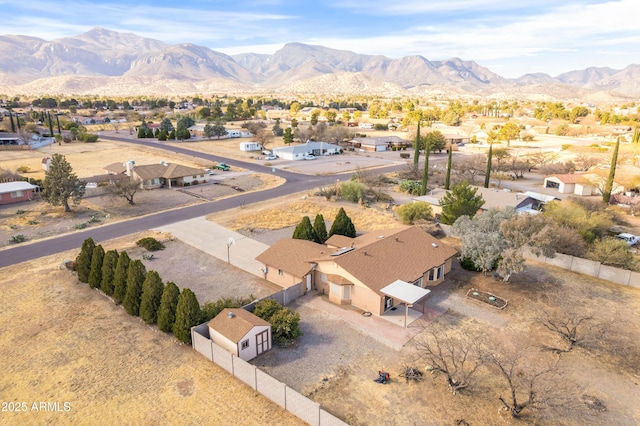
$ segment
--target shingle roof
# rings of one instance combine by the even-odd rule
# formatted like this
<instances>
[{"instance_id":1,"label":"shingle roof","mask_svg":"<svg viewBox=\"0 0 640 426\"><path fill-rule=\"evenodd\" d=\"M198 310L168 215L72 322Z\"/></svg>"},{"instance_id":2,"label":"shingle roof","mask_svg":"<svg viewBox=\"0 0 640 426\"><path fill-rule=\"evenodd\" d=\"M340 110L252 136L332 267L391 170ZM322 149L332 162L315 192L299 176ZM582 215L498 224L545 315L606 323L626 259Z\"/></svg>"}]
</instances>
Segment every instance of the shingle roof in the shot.
<instances>
[{"instance_id":1,"label":"shingle roof","mask_svg":"<svg viewBox=\"0 0 640 426\"><path fill-rule=\"evenodd\" d=\"M121 173L125 173L126 169L126 166L121 162L117 163L112 163L104 167L104 170L106 170L110 173L121 174Z\"/></svg>"},{"instance_id":2,"label":"shingle roof","mask_svg":"<svg viewBox=\"0 0 640 426\"><path fill-rule=\"evenodd\" d=\"M204 170L172 163L143 165L133 167L133 171L141 178L146 180L160 177L168 179L204 174Z\"/></svg>"},{"instance_id":3,"label":"shingle roof","mask_svg":"<svg viewBox=\"0 0 640 426\"><path fill-rule=\"evenodd\" d=\"M264 264L284 271L298 277L304 276L311 270L312 266L309 260L331 253L333 250L319 244L310 241L297 239L285 238L278 241L258 256L255 259Z\"/></svg>"},{"instance_id":4,"label":"shingle roof","mask_svg":"<svg viewBox=\"0 0 640 426\"><path fill-rule=\"evenodd\" d=\"M333 261L368 287L379 293L380 289L399 279L404 281L411 282L417 279L430 269L440 266L458 253L455 249L441 242L418 227L409 227L382 234L378 231L370 233L376 239L340 256L332 257ZM375 234L381 234L382 238Z\"/></svg>"},{"instance_id":5,"label":"shingle roof","mask_svg":"<svg viewBox=\"0 0 640 426\"><path fill-rule=\"evenodd\" d=\"M209 321L208 326L218 332L223 336L233 342L238 343L254 326L271 326L268 322L241 308L225 308L215 317ZM234 315L229 317L230 312Z\"/></svg>"},{"instance_id":6,"label":"shingle roof","mask_svg":"<svg viewBox=\"0 0 640 426\"><path fill-rule=\"evenodd\" d=\"M576 183L585 184L590 184L591 182L586 178L582 175L578 174L556 174L548 177L556 178L563 183L568 184Z\"/></svg>"}]
</instances>

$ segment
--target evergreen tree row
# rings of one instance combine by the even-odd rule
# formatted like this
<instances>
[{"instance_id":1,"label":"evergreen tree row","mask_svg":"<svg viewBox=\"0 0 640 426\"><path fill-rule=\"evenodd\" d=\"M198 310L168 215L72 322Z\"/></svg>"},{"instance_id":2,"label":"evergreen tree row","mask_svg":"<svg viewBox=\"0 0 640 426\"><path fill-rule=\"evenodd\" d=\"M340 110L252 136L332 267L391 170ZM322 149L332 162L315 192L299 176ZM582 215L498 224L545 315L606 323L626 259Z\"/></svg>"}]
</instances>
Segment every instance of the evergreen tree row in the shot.
<instances>
[{"instance_id":1,"label":"evergreen tree row","mask_svg":"<svg viewBox=\"0 0 640 426\"><path fill-rule=\"evenodd\" d=\"M333 235L343 235L348 237L355 238L356 234L355 226L342 207L336 216L329 232L327 233L325 221L322 214L317 214L312 226L309 216L305 216L295 229L292 236L293 239L299 239L311 241L322 244Z\"/></svg>"},{"instance_id":2,"label":"evergreen tree row","mask_svg":"<svg viewBox=\"0 0 640 426\"><path fill-rule=\"evenodd\" d=\"M181 291L174 283L169 282L165 285L156 271L148 271L140 260L131 260L126 252L119 253L115 250L104 251L102 245L97 245L89 238L83 242L81 250L76 259L75 266L79 281L86 283L93 289L99 289L105 294L111 297L116 304L121 304L130 315L139 316L148 324L157 323L159 329L164 332L172 332L177 339L185 343L191 344L191 327L197 325L201 319L201 308L196 296L190 289L186 288Z\"/></svg>"}]
</instances>

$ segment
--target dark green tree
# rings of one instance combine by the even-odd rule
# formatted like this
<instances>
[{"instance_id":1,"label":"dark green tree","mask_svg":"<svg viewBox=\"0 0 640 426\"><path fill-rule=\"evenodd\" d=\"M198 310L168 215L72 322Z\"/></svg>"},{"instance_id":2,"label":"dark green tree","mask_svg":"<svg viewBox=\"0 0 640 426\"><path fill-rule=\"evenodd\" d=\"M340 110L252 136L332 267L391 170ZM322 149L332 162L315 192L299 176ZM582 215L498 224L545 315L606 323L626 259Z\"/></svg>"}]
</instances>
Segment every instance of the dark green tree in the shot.
<instances>
[{"instance_id":1,"label":"dark green tree","mask_svg":"<svg viewBox=\"0 0 640 426\"><path fill-rule=\"evenodd\" d=\"M272 299L264 299L255 304L255 308L253 314L265 320L265 321L269 321L272 316L276 313L283 309L283 306L279 304L276 300Z\"/></svg>"},{"instance_id":2,"label":"dark green tree","mask_svg":"<svg viewBox=\"0 0 640 426\"><path fill-rule=\"evenodd\" d=\"M491 144L489 150L487 161L487 168L485 174L484 188L489 188L491 172L492 168L493 146L493 144Z\"/></svg>"},{"instance_id":3,"label":"dark green tree","mask_svg":"<svg viewBox=\"0 0 640 426\"><path fill-rule=\"evenodd\" d=\"M288 127L284 130L283 135L283 142L288 145L294 142L294 137L292 129L289 127Z\"/></svg>"},{"instance_id":4,"label":"dark green tree","mask_svg":"<svg viewBox=\"0 0 640 426\"><path fill-rule=\"evenodd\" d=\"M124 251L119 254L119 256L114 275L113 284L113 297L114 303L119 305L123 302L126 292L126 285L128 273L129 263L130 265L130 259L126 251Z\"/></svg>"},{"instance_id":5,"label":"dark green tree","mask_svg":"<svg viewBox=\"0 0 640 426\"><path fill-rule=\"evenodd\" d=\"M106 252L103 260L102 267L102 276L100 286L101 291L107 295L112 297L114 289L114 281L115 273L117 266L119 255L117 250L113 249Z\"/></svg>"},{"instance_id":6,"label":"dark green tree","mask_svg":"<svg viewBox=\"0 0 640 426\"><path fill-rule=\"evenodd\" d=\"M59 135L62 135L61 131L61 127L59 117L60 116L56 115L56 119L58 132Z\"/></svg>"},{"instance_id":7,"label":"dark green tree","mask_svg":"<svg viewBox=\"0 0 640 426\"><path fill-rule=\"evenodd\" d=\"M12 111L10 109L9 114L11 128L11 132L14 133L16 132L15 123L14 123Z\"/></svg>"},{"instance_id":8,"label":"dark green tree","mask_svg":"<svg viewBox=\"0 0 640 426\"><path fill-rule=\"evenodd\" d=\"M140 138L146 138L147 136L148 127L147 124L143 118L141 125L140 123L140 126L138 126L138 130L137 137Z\"/></svg>"},{"instance_id":9,"label":"dark green tree","mask_svg":"<svg viewBox=\"0 0 640 426\"><path fill-rule=\"evenodd\" d=\"M465 215L473 217L484 204L484 200L482 196L477 194L477 188L472 188L466 180L458 185L453 185L452 190L447 192L439 202L442 207L441 220L443 224L451 225L461 216Z\"/></svg>"},{"instance_id":10,"label":"dark green tree","mask_svg":"<svg viewBox=\"0 0 640 426\"><path fill-rule=\"evenodd\" d=\"M322 214L317 214L314 220L313 227L315 234L317 243L322 244L327 240L328 236L326 225L324 218Z\"/></svg>"},{"instance_id":11,"label":"dark green tree","mask_svg":"<svg viewBox=\"0 0 640 426\"><path fill-rule=\"evenodd\" d=\"M78 280L84 283L88 283L91 270L93 251L95 247L95 244L92 238L88 238L84 240L84 241L80 252L76 258L75 265L75 269L77 273Z\"/></svg>"},{"instance_id":12,"label":"dark green tree","mask_svg":"<svg viewBox=\"0 0 640 426\"><path fill-rule=\"evenodd\" d=\"M432 138L431 136L433 132L430 132L425 140L425 161L422 179L421 184L420 195L422 196L426 195L428 187L429 160L431 148L431 144Z\"/></svg>"},{"instance_id":13,"label":"dark green tree","mask_svg":"<svg viewBox=\"0 0 640 426\"><path fill-rule=\"evenodd\" d=\"M100 245L98 245L94 248L91 263L91 268L88 283L91 289L100 287L102 279L102 266L105 253L103 247Z\"/></svg>"},{"instance_id":14,"label":"dark green tree","mask_svg":"<svg viewBox=\"0 0 640 426\"><path fill-rule=\"evenodd\" d=\"M420 135L420 119L418 119L417 131L416 138L414 144L414 167L417 171L418 168L420 152L421 143L422 143Z\"/></svg>"},{"instance_id":15,"label":"dark green tree","mask_svg":"<svg viewBox=\"0 0 640 426\"><path fill-rule=\"evenodd\" d=\"M620 142L620 138L618 138L613 152L610 166L609 175L605 183L603 190L603 201L608 204L610 201L611 195L613 190L613 186L615 177L617 162L619 148Z\"/></svg>"},{"instance_id":16,"label":"dark green tree","mask_svg":"<svg viewBox=\"0 0 640 426\"><path fill-rule=\"evenodd\" d=\"M195 294L189 289L185 287L180 294L176 308L176 315L175 322L173 326L173 332L175 337L182 342L189 344L191 343L191 327L195 326L201 317L200 306Z\"/></svg>"},{"instance_id":17,"label":"dark green tree","mask_svg":"<svg viewBox=\"0 0 640 426\"><path fill-rule=\"evenodd\" d=\"M293 233L292 238L294 239L298 239L312 241L316 241L317 237L308 216L304 216L300 223L296 227Z\"/></svg>"},{"instance_id":18,"label":"dark green tree","mask_svg":"<svg viewBox=\"0 0 640 426\"><path fill-rule=\"evenodd\" d=\"M157 317L158 328L164 332L172 332L175 321L176 309L180 292L179 288L172 282L168 282L164 288L161 299Z\"/></svg>"},{"instance_id":19,"label":"dark green tree","mask_svg":"<svg viewBox=\"0 0 640 426\"><path fill-rule=\"evenodd\" d=\"M160 277L156 271L148 271L142 286L142 292L140 308L140 316L145 323L150 324L155 323L157 319L158 311L160 307L164 286Z\"/></svg>"},{"instance_id":20,"label":"dark green tree","mask_svg":"<svg viewBox=\"0 0 640 426\"><path fill-rule=\"evenodd\" d=\"M356 232L355 227L343 208L340 209L330 229L328 237L330 237L335 234L339 235L343 235L348 237L355 238L356 236Z\"/></svg>"},{"instance_id":21,"label":"dark green tree","mask_svg":"<svg viewBox=\"0 0 640 426\"><path fill-rule=\"evenodd\" d=\"M141 300L142 288L143 283L146 277L146 269L144 265L140 260L136 259L131 261L127 272L126 291L123 302L123 306L129 315L138 316L139 314L140 304Z\"/></svg>"},{"instance_id":22,"label":"dark green tree","mask_svg":"<svg viewBox=\"0 0 640 426\"><path fill-rule=\"evenodd\" d=\"M447 169L446 171L445 184L444 186L445 190L450 190L450 180L452 164L452 153L453 151L452 146L449 146L448 153Z\"/></svg>"},{"instance_id":23,"label":"dark green tree","mask_svg":"<svg viewBox=\"0 0 640 426\"><path fill-rule=\"evenodd\" d=\"M64 156L60 154L53 154L50 166L49 171L45 172L45 177L42 186L41 196L44 201L54 206L63 205L65 212L70 212L69 199L71 199L73 204L78 205L85 192L85 188L86 182L79 180L77 176L73 173L73 169Z\"/></svg>"},{"instance_id":24,"label":"dark green tree","mask_svg":"<svg viewBox=\"0 0 640 426\"><path fill-rule=\"evenodd\" d=\"M50 112L47 111L47 120L50 132L49 135L51 137L53 137L53 122L51 117Z\"/></svg>"}]
</instances>

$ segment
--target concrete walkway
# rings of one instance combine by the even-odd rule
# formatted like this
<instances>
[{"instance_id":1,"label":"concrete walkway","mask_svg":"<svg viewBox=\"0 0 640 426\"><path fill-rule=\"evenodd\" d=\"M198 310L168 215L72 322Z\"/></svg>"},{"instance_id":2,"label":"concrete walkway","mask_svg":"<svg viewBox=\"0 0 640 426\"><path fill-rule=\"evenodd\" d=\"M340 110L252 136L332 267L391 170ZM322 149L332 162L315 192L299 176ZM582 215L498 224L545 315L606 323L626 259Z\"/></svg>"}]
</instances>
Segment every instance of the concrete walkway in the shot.
<instances>
[{"instance_id":1,"label":"concrete walkway","mask_svg":"<svg viewBox=\"0 0 640 426\"><path fill-rule=\"evenodd\" d=\"M210 255L215 257L254 275L265 278L261 270L262 264L254 259L269 247L269 246L223 227L202 217L192 219L174 223L154 229L157 231L170 233L183 242L205 252ZM233 244L229 245L232 240Z\"/></svg>"}]
</instances>

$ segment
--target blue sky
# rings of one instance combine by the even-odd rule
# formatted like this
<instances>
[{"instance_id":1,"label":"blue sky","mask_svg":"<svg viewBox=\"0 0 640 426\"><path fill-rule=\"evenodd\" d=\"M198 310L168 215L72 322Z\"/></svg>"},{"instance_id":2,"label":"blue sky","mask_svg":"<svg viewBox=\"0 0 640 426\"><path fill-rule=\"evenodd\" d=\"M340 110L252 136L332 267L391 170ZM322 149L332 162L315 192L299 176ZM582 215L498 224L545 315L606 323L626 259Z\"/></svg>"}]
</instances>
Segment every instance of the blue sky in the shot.
<instances>
[{"instance_id":1,"label":"blue sky","mask_svg":"<svg viewBox=\"0 0 640 426\"><path fill-rule=\"evenodd\" d=\"M632 63L640 63L640 32L637 21L638 0L602 1L598 0L337 0L308 2L304 0L205 1L201 0L166 1L162 0L129 2L118 0L99 2L79 0L53 2L41 0L17 1L0 0L2 15L2 34L28 35L48 40L80 34L94 27L101 27L121 32L130 32L172 44L190 42L229 54L249 52L273 53L287 42L301 42L367 54L378 54L394 58L410 55L421 55L430 60L442 60L454 57L474 61L505 77L517 77L527 73L544 72L553 76L567 71L595 66L621 69Z\"/></svg>"}]
</instances>

